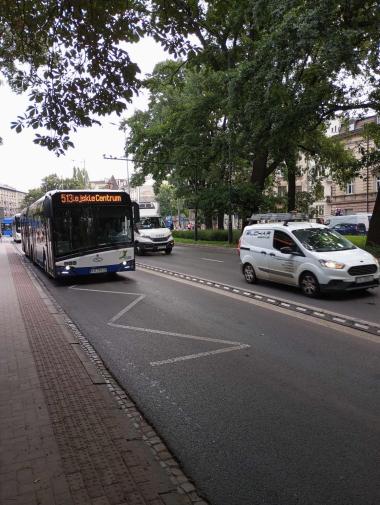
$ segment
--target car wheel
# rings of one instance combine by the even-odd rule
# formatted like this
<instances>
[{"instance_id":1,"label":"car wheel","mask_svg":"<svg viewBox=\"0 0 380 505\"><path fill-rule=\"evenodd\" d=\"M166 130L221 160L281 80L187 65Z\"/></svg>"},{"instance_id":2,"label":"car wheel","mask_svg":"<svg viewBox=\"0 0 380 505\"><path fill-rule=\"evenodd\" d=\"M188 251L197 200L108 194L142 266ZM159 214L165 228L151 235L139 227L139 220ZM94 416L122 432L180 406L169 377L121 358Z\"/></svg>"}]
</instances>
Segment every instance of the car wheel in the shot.
<instances>
[{"instance_id":1,"label":"car wheel","mask_svg":"<svg viewBox=\"0 0 380 505\"><path fill-rule=\"evenodd\" d=\"M172 247L169 247L165 249L165 253L166 255L170 255L172 251Z\"/></svg>"},{"instance_id":2,"label":"car wheel","mask_svg":"<svg viewBox=\"0 0 380 505\"><path fill-rule=\"evenodd\" d=\"M255 272L253 266L250 264L248 263L244 265L243 269L243 273L246 281L250 284L252 284L256 282L257 280Z\"/></svg>"},{"instance_id":3,"label":"car wheel","mask_svg":"<svg viewBox=\"0 0 380 505\"><path fill-rule=\"evenodd\" d=\"M316 297L318 296L320 292L320 288L319 283L315 275L310 272L306 272L301 276L300 283L300 287L304 295L308 296L309 297Z\"/></svg>"}]
</instances>

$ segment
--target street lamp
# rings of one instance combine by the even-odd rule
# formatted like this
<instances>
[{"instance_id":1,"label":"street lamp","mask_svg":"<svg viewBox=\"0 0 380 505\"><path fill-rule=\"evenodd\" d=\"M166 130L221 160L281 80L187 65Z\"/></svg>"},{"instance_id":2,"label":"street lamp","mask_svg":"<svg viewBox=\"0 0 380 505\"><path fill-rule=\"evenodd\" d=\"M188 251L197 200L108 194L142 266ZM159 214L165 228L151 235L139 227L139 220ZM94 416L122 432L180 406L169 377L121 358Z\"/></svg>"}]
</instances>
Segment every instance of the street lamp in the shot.
<instances>
[{"instance_id":1,"label":"street lamp","mask_svg":"<svg viewBox=\"0 0 380 505\"><path fill-rule=\"evenodd\" d=\"M119 130L123 131L124 135L124 151L125 157L123 158L111 158L114 159L125 160L126 162L126 177L127 183L128 193L130 193L130 188L129 167L128 153L127 144L127 140L126 127L116 123L110 122L109 124L114 125L112 126L117 126ZM110 158L105 158L108 159Z\"/></svg>"}]
</instances>

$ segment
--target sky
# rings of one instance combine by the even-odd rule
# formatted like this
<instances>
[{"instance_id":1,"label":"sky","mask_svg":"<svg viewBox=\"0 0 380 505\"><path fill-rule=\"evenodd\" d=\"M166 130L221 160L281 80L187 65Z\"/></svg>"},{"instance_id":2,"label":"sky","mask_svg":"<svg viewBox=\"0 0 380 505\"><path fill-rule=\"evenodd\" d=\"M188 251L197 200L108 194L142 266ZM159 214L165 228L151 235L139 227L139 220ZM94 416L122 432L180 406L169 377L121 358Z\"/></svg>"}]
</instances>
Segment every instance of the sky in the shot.
<instances>
[{"instance_id":1,"label":"sky","mask_svg":"<svg viewBox=\"0 0 380 505\"><path fill-rule=\"evenodd\" d=\"M30 128L24 130L18 134L11 130L10 123L15 120L17 116L24 113L28 103L27 96L14 95L4 81L0 87L0 102L1 106L0 123L0 136L3 140L3 145L0 145L0 183L9 185L23 192L40 186L42 178L55 172L59 177L71 177L74 166L87 169L90 180L102 180L113 175L117 178L126 178L126 161L107 160L103 159L104 154L119 157L124 157L124 133L117 128L121 119L133 115L135 110L146 108L148 98L146 93L134 98L126 111L119 117L115 114L101 119L102 125L79 129L71 136L76 148L70 150L63 156L58 157L48 150L33 143L35 131ZM145 39L128 49L132 59L138 64L142 74L150 73L158 62L168 58L161 47L152 40ZM131 173L131 162L128 167Z\"/></svg>"}]
</instances>

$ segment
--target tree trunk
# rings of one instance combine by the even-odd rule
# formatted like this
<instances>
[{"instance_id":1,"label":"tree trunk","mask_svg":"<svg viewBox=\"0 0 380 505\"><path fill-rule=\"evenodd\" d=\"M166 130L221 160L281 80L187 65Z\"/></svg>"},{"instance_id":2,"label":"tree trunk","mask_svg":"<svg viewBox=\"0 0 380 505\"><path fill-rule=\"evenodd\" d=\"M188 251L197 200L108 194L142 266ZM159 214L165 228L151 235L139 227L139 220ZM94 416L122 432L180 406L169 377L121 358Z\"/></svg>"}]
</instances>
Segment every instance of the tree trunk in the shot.
<instances>
[{"instance_id":1,"label":"tree trunk","mask_svg":"<svg viewBox=\"0 0 380 505\"><path fill-rule=\"evenodd\" d=\"M287 163L288 169L288 173L287 177L288 183L287 204L287 208L288 212L294 211L296 207L296 170L295 164L291 163Z\"/></svg>"},{"instance_id":2,"label":"tree trunk","mask_svg":"<svg viewBox=\"0 0 380 505\"><path fill-rule=\"evenodd\" d=\"M223 230L224 228L224 211L218 211L217 219L218 221L218 230Z\"/></svg>"},{"instance_id":3,"label":"tree trunk","mask_svg":"<svg viewBox=\"0 0 380 505\"><path fill-rule=\"evenodd\" d=\"M212 212L210 211L205 211L205 221L206 229L212 229L213 227Z\"/></svg>"},{"instance_id":4,"label":"tree trunk","mask_svg":"<svg viewBox=\"0 0 380 505\"><path fill-rule=\"evenodd\" d=\"M367 245L377 246L380 247L380 190L378 190L377 196L372 216L369 227L367 238Z\"/></svg>"},{"instance_id":5,"label":"tree trunk","mask_svg":"<svg viewBox=\"0 0 380 505\"><path fill-rule=\"evenodd\" d=\"M252 169L250 181L257 189L258 195L252 203L252 212L258 212L260 204L260 200L259 196L262 192L264 188L267 175L267 170L268 154L267 149L257 155L253 161L252 165Z\"/></svg>"},{"instance_id":6,"label":"tree trunk","mask_svg":"<svg viewBox=\"0 0 380 505\"><path fill-rule=\"evenodd\" d=\"M194 233L194 240L197 241L198 239L198 205L196 205L195 208L195 216Z\"/></svg>"}]
</instances>

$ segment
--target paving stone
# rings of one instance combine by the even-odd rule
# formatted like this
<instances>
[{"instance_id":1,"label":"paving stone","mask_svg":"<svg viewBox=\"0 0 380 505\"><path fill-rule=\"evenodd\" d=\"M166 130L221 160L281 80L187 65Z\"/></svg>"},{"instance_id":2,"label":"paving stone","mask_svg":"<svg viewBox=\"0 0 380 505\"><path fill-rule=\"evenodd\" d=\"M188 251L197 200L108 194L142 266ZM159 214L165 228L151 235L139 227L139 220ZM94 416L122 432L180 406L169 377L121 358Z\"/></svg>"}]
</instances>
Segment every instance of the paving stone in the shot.
<instances>
[{"instance_id":1,"label":"paving stone","mask_svg":"<svg viewBox=\"0 0 380 505\"><path fill-rule=\"evenodd\" d=\"M2 276L0 287L0 319L2 323L2 352L0 358L0 444L1 458L0 471L1 505L148 505L181 505L186 503L180 490L176 493L168 476L160 465L164 460L175 469L176 463L151 426L147 424L123 390L115 384L109 373L102 377L77 342L85 340L68 329L68 319L40 286L30 276L12 245L1 243L0 248L0 269ZM149 448L141 441L144 433L162 454L161 462L157 461ZM84 346L94 356L96 364L103 365L89 343ZM129 421L122 408L127 408L133 419Z\"/></svg>"}]
</instances>

